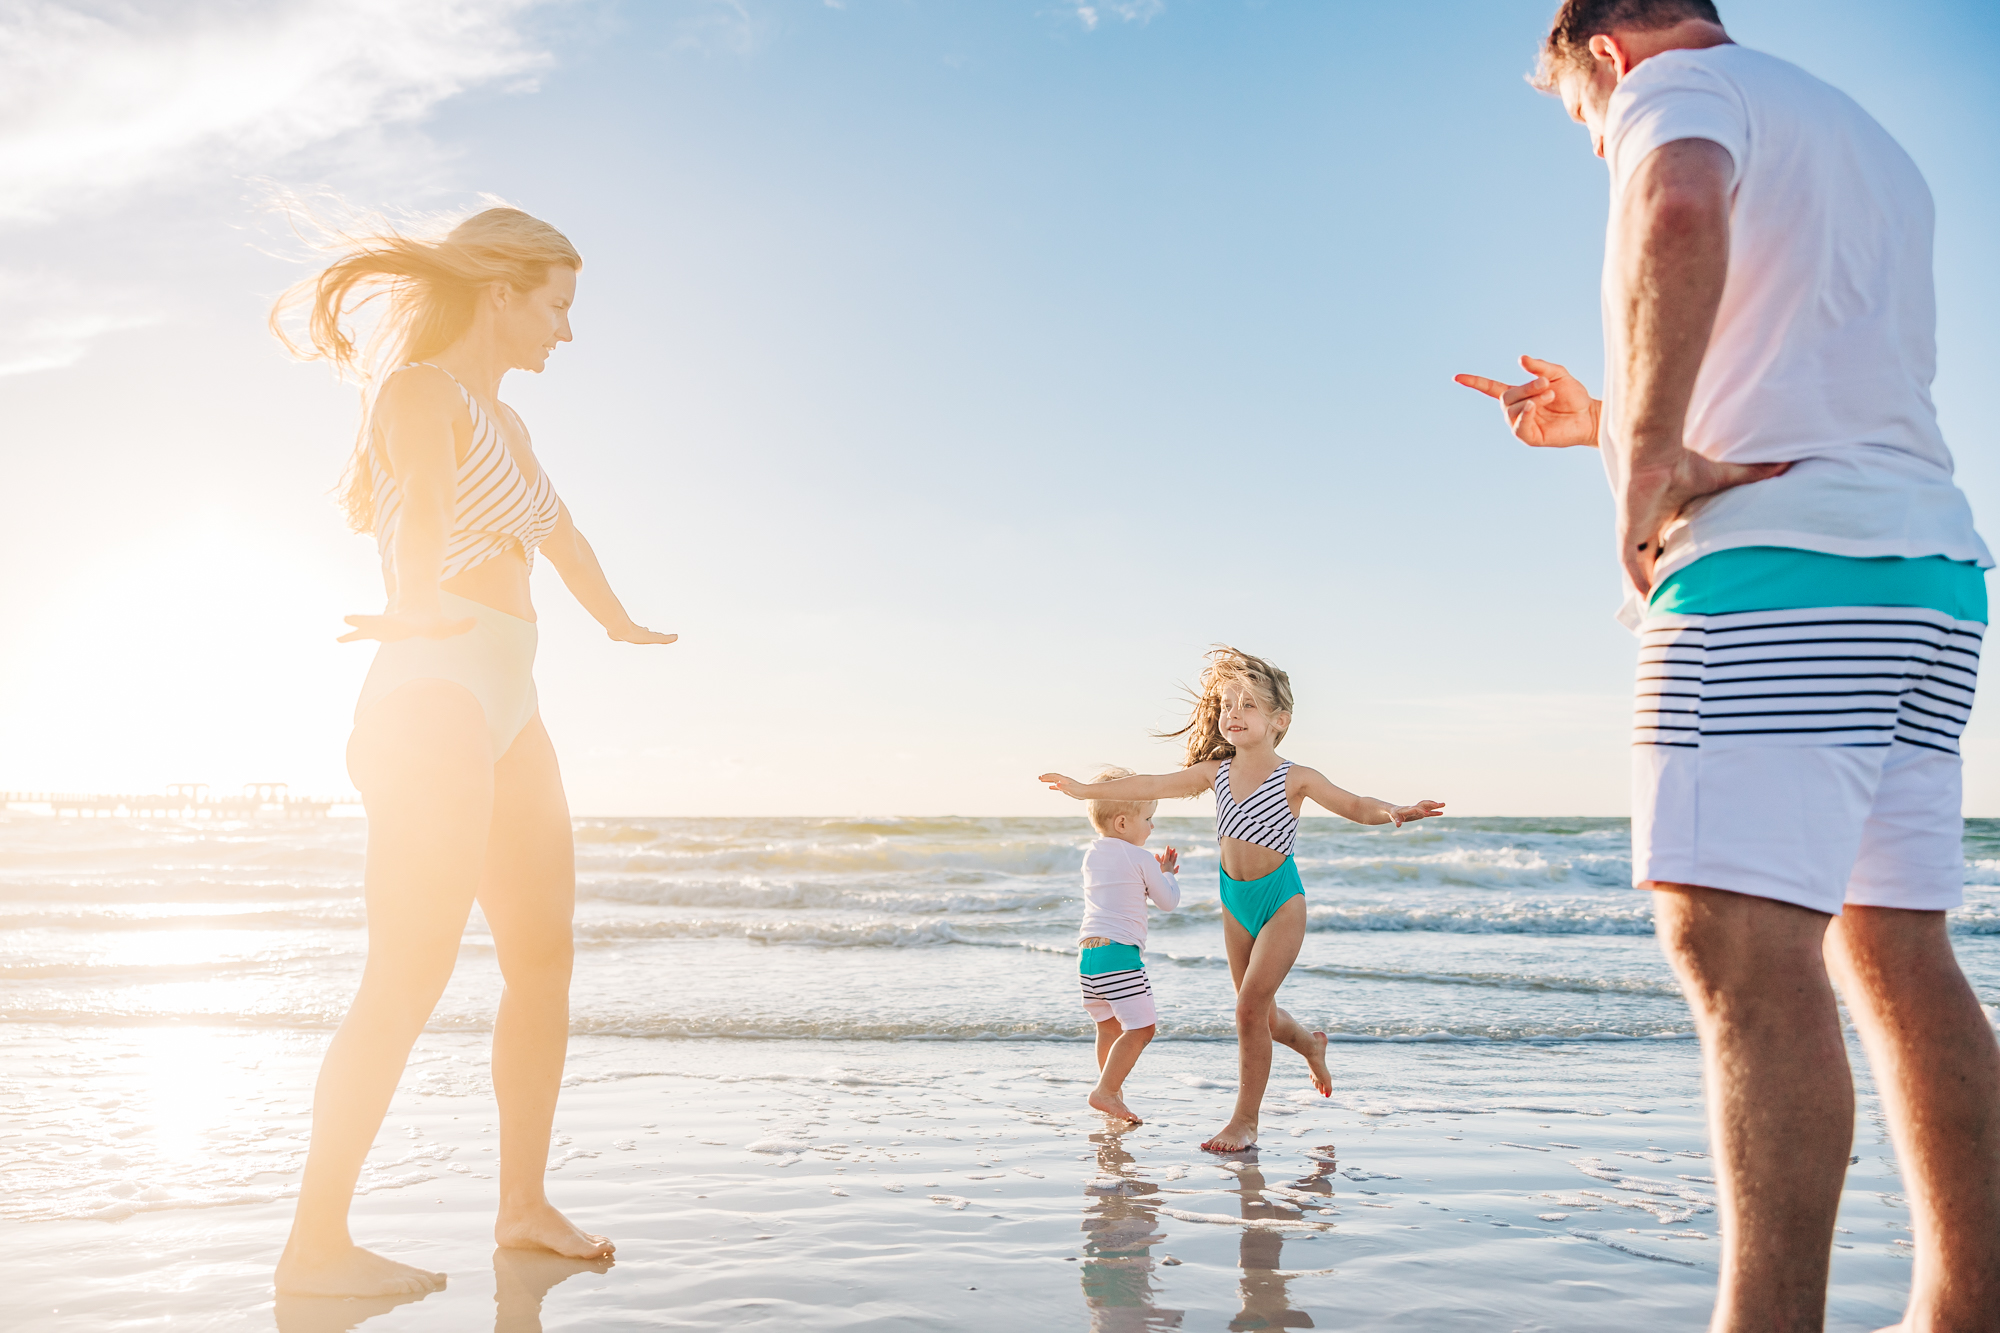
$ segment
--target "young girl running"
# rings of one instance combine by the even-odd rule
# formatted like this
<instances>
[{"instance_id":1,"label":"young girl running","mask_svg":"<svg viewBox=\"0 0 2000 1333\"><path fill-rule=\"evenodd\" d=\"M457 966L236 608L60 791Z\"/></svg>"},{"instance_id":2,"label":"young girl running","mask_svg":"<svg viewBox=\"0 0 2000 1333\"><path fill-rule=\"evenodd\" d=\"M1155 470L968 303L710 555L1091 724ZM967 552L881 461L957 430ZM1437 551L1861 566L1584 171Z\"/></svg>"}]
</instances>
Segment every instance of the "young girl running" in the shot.
<instances>
[{"instance_id":1,"label":"young girl running","mask_svg":"<svg viewBox=\"0 0 2000 1333\"><path fill-rule=\"evenodd\" d=\"M1442 813L1442 803L1428 800L1404 807L1346 792L1317 772L1280 758L1276 750L1292 722L1292 692L1287 674L1268 662L1227 646L1210 652L1192 717L1185 727L1166 735L1187 737L1185 766L1178 774L1134 776L1087 784L1053 772L1039 779L1079 800L1149 801L1215 791L1225 937L1236 1002L1240 1074L1236 1110L1226 1127L1200 1146L1214 1152L1239 1152L1255 1144L1274 1041L1295 1050L1307 1060L1316 1089L1330 1096L1324 1032L1309 1032L1274 1001L1302 945L1307 917L1300 877L1291 855L1302 805L1307 798L1355 823L1397 825Z\"/></svg>"}]
</instances>

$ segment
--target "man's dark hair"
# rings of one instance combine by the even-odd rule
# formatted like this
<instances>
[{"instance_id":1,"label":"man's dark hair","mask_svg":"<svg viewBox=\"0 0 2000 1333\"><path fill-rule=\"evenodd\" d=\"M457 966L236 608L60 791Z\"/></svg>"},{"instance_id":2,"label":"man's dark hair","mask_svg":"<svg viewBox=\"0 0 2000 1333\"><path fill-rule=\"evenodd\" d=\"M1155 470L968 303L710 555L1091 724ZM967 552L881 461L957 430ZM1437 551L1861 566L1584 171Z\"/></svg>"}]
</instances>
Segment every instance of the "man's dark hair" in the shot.
<instances>
[{"instance_id":1,"label":"man's dark hair","mask_svg":"<svg viewBox=\"0 0 2000 1333\"><path fill-rule=\"evenodd\" d=\"M1561 75L1569 70L1588 68L1591 62L1589 43L1592 37L1622 30L1657 31L1694 18L1721 25L1720 17L1712 0L1564 0L1552 21L1541 48L1539 64L1529 81L1543 92L1554 92Z\"/></svg>"}]
</instances>

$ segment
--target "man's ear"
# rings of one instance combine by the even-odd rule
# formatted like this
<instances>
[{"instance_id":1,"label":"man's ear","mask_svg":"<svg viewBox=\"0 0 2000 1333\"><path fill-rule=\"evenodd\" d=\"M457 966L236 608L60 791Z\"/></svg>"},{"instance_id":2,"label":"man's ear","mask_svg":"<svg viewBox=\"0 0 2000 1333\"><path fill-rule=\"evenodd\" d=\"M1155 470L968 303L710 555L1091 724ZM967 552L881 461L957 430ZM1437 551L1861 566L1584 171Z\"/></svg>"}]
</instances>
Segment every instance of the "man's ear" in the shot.
<instances>
[{"instance_id":1,"label":"man's ear","mask_svg":"<svg viewBox=\"0 0 2000 1333\"><path fill-rule=\"evenodd\" d=\"M1588 48L1595 60L1611 65L1620 79L1626 76L1631 68L1628 52L1617 36L1608 34L1598 34L1590 38Z\"/></svg>"}]
</instances>

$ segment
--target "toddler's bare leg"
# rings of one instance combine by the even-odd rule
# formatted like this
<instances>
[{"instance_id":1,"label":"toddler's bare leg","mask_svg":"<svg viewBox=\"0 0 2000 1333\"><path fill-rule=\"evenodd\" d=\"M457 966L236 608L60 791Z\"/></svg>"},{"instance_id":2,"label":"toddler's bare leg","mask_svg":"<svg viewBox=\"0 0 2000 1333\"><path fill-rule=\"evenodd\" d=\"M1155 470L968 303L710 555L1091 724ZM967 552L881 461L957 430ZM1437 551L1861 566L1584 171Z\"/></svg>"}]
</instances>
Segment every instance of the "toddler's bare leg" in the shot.
<instances>
[{"instance_id":1,"label":"toddler's bare leg","mask_svg":"<svg viewBox=\"0 0 2000 1333\"><path fill-rule=\"evenodd\" d=\"M1112 1044L1102 1064L1100 1079L1088 1098L1088 1104L1101 1113L1138 1124L1141 1119L1133 1114L1122 1098L1123 1082L1156 1032L1156 1026L1150 1026L1123 1031ZM1100 1026L1100 1044L1103 1035Z\"/></svg>"},{"instance_id":2,"label":"toddler's bare leg","mask_svg":"<svg viewBox=\"0 0 2000 1333\"><path fill-rule=\"evenodd\" d=\"M1096 1064L1100 1071L1104 1069L1109 1055L1114 1044L1122 1033L1123 1029L1114 1017L1097 1023L1095 1044Z\"/></svg>"}]
</instances>

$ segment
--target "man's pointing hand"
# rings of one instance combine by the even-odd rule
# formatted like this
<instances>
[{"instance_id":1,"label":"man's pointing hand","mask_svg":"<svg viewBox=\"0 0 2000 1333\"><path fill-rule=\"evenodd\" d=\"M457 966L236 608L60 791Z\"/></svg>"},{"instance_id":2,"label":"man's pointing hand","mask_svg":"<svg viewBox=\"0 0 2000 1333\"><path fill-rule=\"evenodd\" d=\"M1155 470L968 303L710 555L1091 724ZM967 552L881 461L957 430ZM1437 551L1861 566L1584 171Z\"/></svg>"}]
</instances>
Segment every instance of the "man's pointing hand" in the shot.
<instances>
[{"instance_id":1,"label":"man's pointing hand","mask_svg":"<svg viewBox=\"0 0 2000 1333\"><path fill-rule=\"evenodd\" d=\"M1600 403L1559 364L1524 355L1519 363L1533 378L1524 384L1512 385L1475 375L1461 374L1454 377L1455 382L1500 401L1512 433L1525 444L1537 447L1596 446Z\"/></svg>"}]
</instances>

